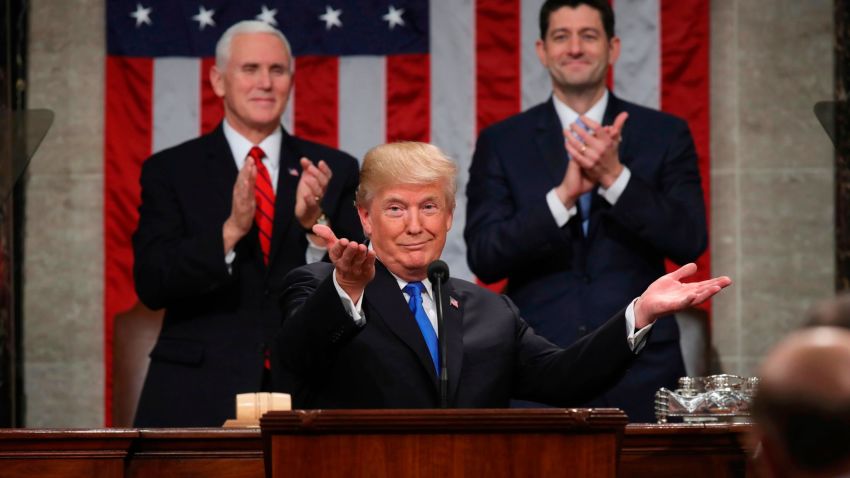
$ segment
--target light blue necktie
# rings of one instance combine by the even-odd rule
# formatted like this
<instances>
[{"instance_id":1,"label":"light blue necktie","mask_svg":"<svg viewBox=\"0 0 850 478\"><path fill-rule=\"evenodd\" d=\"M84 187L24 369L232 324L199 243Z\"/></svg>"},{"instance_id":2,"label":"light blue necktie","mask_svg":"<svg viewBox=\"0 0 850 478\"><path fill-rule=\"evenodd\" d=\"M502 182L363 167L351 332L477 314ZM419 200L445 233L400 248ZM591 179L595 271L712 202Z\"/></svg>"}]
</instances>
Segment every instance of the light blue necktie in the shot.
<instances>
[{"instance_id":1,"label":"light blue necktie","mask_svg":"<svg viewBox=\"0 0 850 478\"><path fill-rule=\"evenodd\" d=\"M593 190L592 190L580 195L578 203L582 218L582 230L585 237L587 236L588 230ZM591 130L579 117L575 123L587 131Z\"/></svg>"},{"instance_id":2,"label":"light blue necktie","mask_svg":"<svg viewBox=\"0 0 850 478\"><path fill-rule=\"evenodd\" d=\"M422 294L424 287L423 283L418 281L407 284L402 290L410 296L408 304L411 311L414 315L430 353L437 374L439 377L439 368L438 339L433 327L423 307Z\"/></svg>"}]
</instances>

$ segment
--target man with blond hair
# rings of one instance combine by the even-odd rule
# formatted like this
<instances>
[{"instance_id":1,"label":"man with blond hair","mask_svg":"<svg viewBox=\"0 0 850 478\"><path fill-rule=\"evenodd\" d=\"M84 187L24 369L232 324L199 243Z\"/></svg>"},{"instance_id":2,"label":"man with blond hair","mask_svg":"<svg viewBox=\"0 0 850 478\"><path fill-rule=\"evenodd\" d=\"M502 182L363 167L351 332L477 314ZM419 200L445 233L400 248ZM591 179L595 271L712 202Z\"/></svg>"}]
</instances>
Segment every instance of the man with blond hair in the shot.
<instances>
[{"instance_id":1,"label":"man with blond hair","mask_svg":"<svg viewBox=\"0 0 850 478\"><path fill-rule=\"evenodd\" d=\"M138 426L219 426L234 413L235 394L269 389L270 383L266 358L271 340L281 318L276 298L284 275L297 266L322 259L326 252L324 242L309 230L320 221L355 237L362 235L352 203L357 183L357 163L353 157L331 148L294 137L281 127L280 120L293 86L292 55L286 38L277 29L258 21L244 21L231 26L219 40L210 79L215 92L223 100L225 119L209 134L158 153L145 162L141 175L142 196L139 224L133 239L135 258L134 275L139 300L152 309L166 308L161 334L151 353L151 361L134 422Z\"/></svg>"},{"instance_id":2,"label":"man with blond hair","mask_svg":"<svg viewBox=\"0 0 850 478\"><path fill-rule=\"evenodd\" d=\"M286 277L283 299L284 322L273 347L275 388L293 393L296 408L436 408L440 403L438 372L441 368L433 287L427 277L428 266L440 257L453 219L456 166L435 146L422 143L393 143L372 148L363 161L356 208L370 246L336 236L328 226L316 225L312 230L326 241L332 264L312 264L295 270ZM513 397L566 406L594 397L618 378L633 360L656 318L704 301L732 282L726 276L687 285L680 280L694 272L697 266L690 264L653 282L645 292L590 335L564 350L537 335L522 319L510 299L462 280L449 278L441 293L444 317L447 378L447 405L451 407L505 407Z\"/></svg>"}]
</instances>

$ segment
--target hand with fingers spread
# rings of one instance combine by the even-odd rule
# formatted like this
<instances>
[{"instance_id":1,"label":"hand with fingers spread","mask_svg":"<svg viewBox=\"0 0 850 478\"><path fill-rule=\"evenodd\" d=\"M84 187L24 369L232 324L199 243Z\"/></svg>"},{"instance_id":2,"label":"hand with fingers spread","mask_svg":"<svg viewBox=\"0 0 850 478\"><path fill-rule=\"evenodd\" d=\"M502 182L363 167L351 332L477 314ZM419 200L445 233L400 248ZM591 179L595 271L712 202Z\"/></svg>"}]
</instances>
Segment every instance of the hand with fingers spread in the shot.
<instances>
[{"instance_id":1,"label":"hand with fingers spread","mask_svg":"<svg viewBox=\"0 0 850 478\"><path fill-rule=\"evenodd\" d=\"M666 315L700 304L714 295L718 292L732 283L730 277L722 276L688 284L680 281L685 278L694 274L697 270L697 266L693 263L689 263L674 271L659 278L648 287L636 302L634 308L636 329L639 329L654 322L657 318Z\"/></svg>"},{"instance_id":2,"label":"hand with fingers spread","mask_svg":"<svg viewBox=\"0 0 850 478\"><path fill-rule=\"evenodd\" d=\"M332 176L332 171L325 161L319 161L318 166L306 158L301 158L300 163L302 171L296 190L295 217L304 229L309 230L319 219L322 214L321 202Z\"/></svg>"},{"instance_id":3,"label":"hand with fingers spread","mask_svg":"<svg viewBox=\"0 0 850 478\"><path fill-rule=\"evenodd\" d=\"M583 115L580 120L588 127L589 131L574 123L565 131L566 141L566 146L571 158L579 164L587 177L594 182L599 183L602 187L609 188L616 180L624 168L619 159L619 145L622 128L628 117L628 113L622 112L615 119L614 124L607 126L603 126Z\"/></svg>"},{"instance_id":4,"label":"hand with fingers spread","mask_svg":"<svg viewBox=\"0 0 850 478\"><path fill-rule=\"evenodd\" d=\"M253 161L245 161L238 175L233 189L231 211L223 226L224 251L226 253L234 248L236 243L250 231L253 223L256 204L255 195L255 184L257 173L257 167Z\"/></svg>"},{"instance_id":5,"label":"hand with fingers spread","mask_svg":"<svg viewBox=\"0 0 850 478\"><path fill-rule=\"evenodd\" d=\"M337 238L331 228L324 225L316 224L313 228L313 233L326 242L329 257L335 268L336 280L349 297L356 303L362 295L365 288L375 275L375 252L364 245L345 238Z\"/></svg>"}]
</instances>

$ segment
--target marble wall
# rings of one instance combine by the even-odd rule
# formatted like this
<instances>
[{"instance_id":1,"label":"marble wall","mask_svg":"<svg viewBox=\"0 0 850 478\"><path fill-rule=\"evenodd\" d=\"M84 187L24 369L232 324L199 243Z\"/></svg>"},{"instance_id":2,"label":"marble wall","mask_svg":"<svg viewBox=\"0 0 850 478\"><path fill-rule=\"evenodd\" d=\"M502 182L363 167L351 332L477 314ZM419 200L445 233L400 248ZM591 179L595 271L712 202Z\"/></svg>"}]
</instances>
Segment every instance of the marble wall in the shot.
<instances>
[{"instance_id":1,"label":"marble wall","mask_svg":"<svg viewBox=\"0 0 850 478\"><path fill-rule=\"evenodd\" d=\"M813 102L833 97L833 0L713 0L711 4L712 144L712 249L714 273L731 275L737 283L715 300L712 332L717 354L716 367L731 373L751 373L764 351L789 329L797 325L809 304L833 293L833 155L830 143L812 114ZM24 263L25 363L28 427L100 426L104 423L102 191L104 24L104 0L31 0L29 107L54 109L57 121L30 167L26 217L26 255Z\"/></svg>"},{"instance_id":2,"label":"marble wall","mask_svg":"<svg viewBox=\"0 0 850 478\"><path fill-rule=\"evenodd\" d=\"M711 2L712 212L712 252L714 273L730 275L737 283L714 301L713 341L719 355L714 365L728 373L750 374L767 349L790 329L798 325L811 302L833 295L834 261L833 147L813 114L814 102L833 98L833 0L794 1L790 0L715 0Z\"/></svg>"},{"instance_id":3,"label":"marble wall","mask_svg":"<svg viewBox=\"0 0 850 478\"><path fill-rule=\"evenodd\" d=\"M103 236L102 232L103 180L103 97L105 38L103 0L38 0L30 2L29 90L28 108L51 108L55 113L54 125L31 163L27 183L24 272L24 352L26 407L26 425L33 427L88 427L104 425L103 394L104 384L103 333Z\"/></svg>"}]
</instances>

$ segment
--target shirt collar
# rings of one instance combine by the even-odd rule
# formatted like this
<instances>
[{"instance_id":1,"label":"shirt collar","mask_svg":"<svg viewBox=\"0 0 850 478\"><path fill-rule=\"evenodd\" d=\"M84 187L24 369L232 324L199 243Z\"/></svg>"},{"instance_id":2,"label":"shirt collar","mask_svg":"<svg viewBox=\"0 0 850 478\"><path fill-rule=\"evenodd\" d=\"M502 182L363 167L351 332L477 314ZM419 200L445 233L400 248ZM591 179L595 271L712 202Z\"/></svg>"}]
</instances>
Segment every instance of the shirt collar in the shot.
<instances>
[{"instance_id":1,"label":"shirt collar","mask_svg":"<svg viewBox=\"0 0 850 478\"><path fill-rule=\"evenodd\" d=\"M424 292L428 295L429 299L433 297L431 283L427 277L420 281L424 286ZM398 285L400 289L402 289L411 282L409 282L404 280L399 277L390 271L390 272L396 280Z\"/></svg>"},{"instance_id":2,"label":"shirt collar","mask_svg":"<svg viewBox=\"0 0 850 478\"><path fill-rule=\"evenodd\" d=\"M558 99L557 96L553 95L553 102L563 130L571 124L575 122L580 115L567 105ZM601 98L583 115L602 125L602 122L609 98L609 93L606 88Z\"/></svg>"},{"instance_id":3,"label":"shirt collar","mask_svg":"<svg viewBox=\"0 0 850 478\"><path fill-rule=\"evenodd\" d=\"M223 122L223 131L237 165L237 169L241 169L248 154L254 144L252 143L233 128L225 119ZM282 139L282 132L281 128L276 128L274 132L265 138L257 145L263 150L266 155L263 162L277 169L279 164Z\"/></svg>"}]
</instances>

